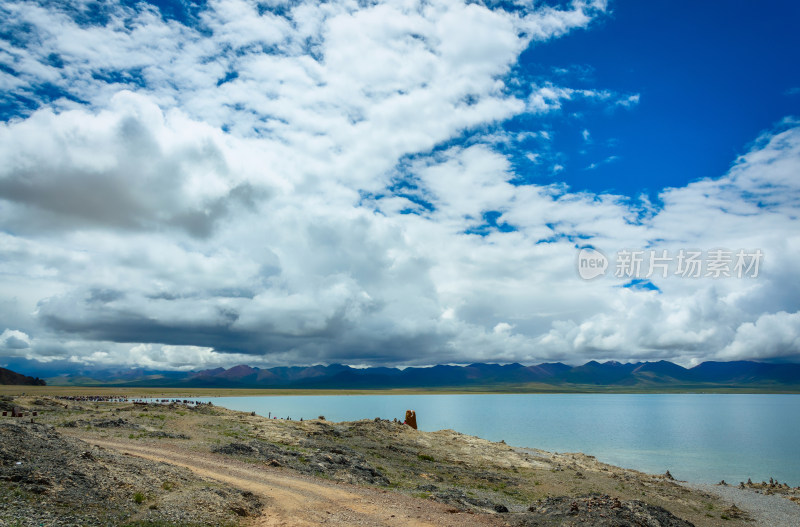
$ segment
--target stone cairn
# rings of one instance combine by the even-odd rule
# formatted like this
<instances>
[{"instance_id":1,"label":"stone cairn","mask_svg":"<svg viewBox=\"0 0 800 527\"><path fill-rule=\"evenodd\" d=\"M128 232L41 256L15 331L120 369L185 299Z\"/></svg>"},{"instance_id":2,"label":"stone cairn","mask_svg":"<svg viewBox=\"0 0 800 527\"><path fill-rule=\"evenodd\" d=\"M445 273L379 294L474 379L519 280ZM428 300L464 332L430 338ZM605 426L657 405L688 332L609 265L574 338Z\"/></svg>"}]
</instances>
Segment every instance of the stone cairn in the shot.
<instances>
[{"instance_id":1,"label":"stone cairn","mask_svg":"<svg viewBox=\"0 0 800 527\"><path fill-rule=\"evenodd\" d=\"M405 419L404 424L405 424L411 427L416 430L417 428L416 416L415 411L411 410L407 410L405 415Z\"/></svg>"}]
</instances>

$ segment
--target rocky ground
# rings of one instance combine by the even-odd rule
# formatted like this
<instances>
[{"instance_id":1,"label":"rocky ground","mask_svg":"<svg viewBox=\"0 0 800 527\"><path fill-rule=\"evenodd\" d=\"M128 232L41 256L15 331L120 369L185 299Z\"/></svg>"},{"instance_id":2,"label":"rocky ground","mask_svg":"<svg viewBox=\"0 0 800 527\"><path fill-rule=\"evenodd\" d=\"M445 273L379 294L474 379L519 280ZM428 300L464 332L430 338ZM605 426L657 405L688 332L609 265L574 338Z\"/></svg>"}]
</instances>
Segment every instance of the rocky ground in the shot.
<instances>
[{"instance_id":1,"label":"rocky ground","mask_svg":"<svg viewBox=\"0 0 800 527\"><path fill-rule=\"evenodd\" d=\"M344 525L356 523L344 512L351 495L368 502L383 499L395 513L415 508L422 512L402 522L392 523L403 514L387 514L385 520L378 520L381 511L359 508L363 524L417 524L444 525L450 513L453 525L521 525L682 526L758 525L745 508L705 490L687 488L666 475L654 476L610 466L582 454L560 454L516 448L449 431L419 432L397 422L378 418L338 424L320 419L301 422L270 419L216 407L177 404L140 406L126 403L63 401L47 397L15 399L12 404L40 413L31 424L29 418L0 420L0 525L131 525L320 524L319 510L303 512L301 498L288 516L281 516L279 494L289 501L299 494L285 491L293 485L311 499L329 491L313 482L331 482L346 498L324 502L332 507L325 522ZM798 498L800 491L774 483L758 491ZM235 468L248 477L237 479L224 471ZM262 523L268 515L284 518L283 523ZM294 473L305 480L286 480ZM327 522L339 511L341 520ZM203 458L203 468L191 461Z\"/></svg>"},{"instance_id":2,"label":"rocky ground","mask_svg":"<svg viewBox=\"0 0 800 527\"><path fill-rule=\"evenodd\" d=\"M241 517L258 515L261 502L251 493L197 478L188 470L120 454L65 436L52 426L28 421L18 422L0 422L0 525L26 526L57 525L149 525L168 524L235 525Z\"/></svg>"},{"instance_id":3,"label":"rocky ground","mask_svg":"<svg viewBox=\"0 0 800 527\"><path fill-rule=\"evenodd\" d=\"M528 512L515 519L515 524L521 526L567 526L587 524L598 527L614 527L623 525L640 526L691 527L691 523L676 517L666 510L639 500L624 501L605 495L592 495L574 498L565 496L544 499L530 507Z\"/></svg>"}]
</instances>

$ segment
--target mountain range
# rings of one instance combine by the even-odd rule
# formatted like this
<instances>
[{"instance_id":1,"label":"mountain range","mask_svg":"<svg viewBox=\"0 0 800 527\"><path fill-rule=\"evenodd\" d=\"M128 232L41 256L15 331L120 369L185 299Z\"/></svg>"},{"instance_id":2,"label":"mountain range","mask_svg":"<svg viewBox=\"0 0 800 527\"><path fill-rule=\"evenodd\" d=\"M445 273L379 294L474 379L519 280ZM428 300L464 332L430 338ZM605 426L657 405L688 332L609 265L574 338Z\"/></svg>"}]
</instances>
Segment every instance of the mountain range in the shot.
<instances>
[{"instance_id":1,"label":"mountain range","mask_svg":"<svg viewBox=\"0 0 800 527\"><path fill-rule=\"evenodd\" d=\"M343 389L450 388L483 389L506 391L534 391L552 388L597 390L606 387L613 389L689 389L708 386L765 388L792 391L800 388L800 364L791 363L779 364L744 361L722 362L705 362L689 369L667 361L630 363L590 361L580 366L572 366L561 363L546 363L527 367L518 363L505 365L477 363L464 366L439 365L431 367L410 367L405 369L382 367L358 368L337 364L325 366L260 368L240 365L228 369L220 368L192 372L158 371L139 369L117 370L96 370L51 377L46 380L52 385L88 385L156 387L223 388Z\"/></svg>"}]
</instances>

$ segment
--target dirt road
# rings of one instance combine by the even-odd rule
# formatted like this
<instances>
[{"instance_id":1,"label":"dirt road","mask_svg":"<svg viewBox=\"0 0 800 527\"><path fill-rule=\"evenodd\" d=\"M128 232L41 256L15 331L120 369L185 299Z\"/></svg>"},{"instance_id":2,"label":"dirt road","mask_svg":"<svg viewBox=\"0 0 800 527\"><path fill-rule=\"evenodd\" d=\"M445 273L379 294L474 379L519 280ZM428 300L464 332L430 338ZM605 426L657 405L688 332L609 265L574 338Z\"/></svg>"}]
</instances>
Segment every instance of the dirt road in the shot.
<instances>
[{"instance_id":1,"label":"dirt road","mask_svg":"<svg viewBox=\"0 0 800 527\"><path fill-rule=\"evenodd\" d=\"M329 482L300 475L272 467L252 465L209 453L190 451L171 445L138 445L132 442L103 440L92 438L82 438L87 442L123 453L187 468L201 477L215 480L254 493L266 504L262 514L253 520L252 525L257 527L336 525L380 526L450 526L457 527L466 525L493 526L507 525L501 516L465 513L446 505L379 489L359 487L342 483Z\"/></svg>"}]
</instances>

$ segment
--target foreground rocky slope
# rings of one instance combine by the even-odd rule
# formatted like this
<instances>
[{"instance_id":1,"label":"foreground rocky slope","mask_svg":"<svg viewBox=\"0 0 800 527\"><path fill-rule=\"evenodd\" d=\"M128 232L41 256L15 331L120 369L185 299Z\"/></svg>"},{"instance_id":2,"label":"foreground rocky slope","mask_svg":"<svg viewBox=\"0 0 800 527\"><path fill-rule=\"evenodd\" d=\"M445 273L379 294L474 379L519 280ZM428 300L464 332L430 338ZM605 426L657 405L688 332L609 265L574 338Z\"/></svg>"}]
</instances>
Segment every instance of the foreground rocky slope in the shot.
<instances>
[{"instance_id":1,"label":"foreground rocky slope","mask_svg":"<svg viewBox=\"0 0 800 527\"><path fill-rule=\"evenodd\" d=\"M114 525L183 524L228 525L236 523L240 517L258 514L261 504L252 494L199 479L188 470L119 454L92 446L61 434L51 426L27 422L17 423L0 423L0 524L24 526L57 525Z\"/></svg>"},{"instance_id":2,"label":"foreground rocky slope","mask_svg":"<svg viewBox=\"0 0 800 527\"><path fill-rule=\"evenodd\" d=\"M702 491L691 490L664 476L654 476L606 465L589 456L518 449L450 431L419 432L397 422L378 418L347 423L333 423L320 419L302 422L270 419L216 407L179 404L135 405L128 403L26 397L12 402L38 414L34 423L8 419L0 423L0 525L188 525L261 524L280 507L278 494L255 496L225 477L226 466L246 467L257 476L300 474L317 481L340 482L357 494L356 488L381 489L436 519L426 524L443 525L442 510L452 514L453 524L542 525L688 526L751 525L746 511ZM117 453L112 448L136 454L162 453L161 460L182 459L192 469L191 459L203 458L206 465L216 467L209 480L181 467ZM364 524L395 525L398 514ZM306 524L315 524L324 510L306 514ZM297 524L304 524L302 507L291 512ZM789 495L800 494L800 489L781 489ZM352 524L343 513L339 525ZM80 440L108 446L103 450ZM302 492L316 492L309 483ZM363 500L376 500L374 492Z\"/></svg>"}]
</instances>

